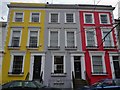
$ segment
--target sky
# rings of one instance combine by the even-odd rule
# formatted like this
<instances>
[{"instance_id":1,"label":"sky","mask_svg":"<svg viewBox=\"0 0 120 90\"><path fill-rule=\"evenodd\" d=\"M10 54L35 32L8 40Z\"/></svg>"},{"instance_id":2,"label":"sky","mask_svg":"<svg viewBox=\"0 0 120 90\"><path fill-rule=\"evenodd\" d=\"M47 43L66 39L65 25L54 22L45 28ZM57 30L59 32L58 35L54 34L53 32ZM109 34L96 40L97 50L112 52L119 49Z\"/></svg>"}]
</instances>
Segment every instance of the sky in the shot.
<instances>
[{"instance_id":1,"label":"sky","mask_svg":"<svg viewBox=\"0 0 120 90\"><path fill-rule=\"evenodd\" d=\"M8 10L7 5L7 4L11 2L18 2L33 3L44 3L49 2L51 5L51 3L54 4L89 4L104 5L113 5L111 6L116 7L114 11L113 10L114 16L114 18L117 19L118 17L118 3L120 0L0 0L0 21L7 21Z\"/></svg>"}]
</instances>

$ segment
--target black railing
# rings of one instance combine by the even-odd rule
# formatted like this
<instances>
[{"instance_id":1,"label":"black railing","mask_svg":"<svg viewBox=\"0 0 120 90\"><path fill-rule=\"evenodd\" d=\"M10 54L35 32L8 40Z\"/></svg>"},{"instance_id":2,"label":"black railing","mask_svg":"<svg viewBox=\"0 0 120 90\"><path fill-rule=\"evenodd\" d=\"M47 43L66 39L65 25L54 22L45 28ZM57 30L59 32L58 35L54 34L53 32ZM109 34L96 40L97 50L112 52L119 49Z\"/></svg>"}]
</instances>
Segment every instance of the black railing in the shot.
<instances>
[{"instance_id":1,"label":"black railing","mask_svg":"<svg viewBox=\"0 0 120 90\"><path fill-rule=\"evenodd\" d=\"M40 77L40 83L43 83L43 78L42 80L43 75L43 71L42 70Z\"/></svg>"},{"instance_id":2,"label":"black railing","mask_svg":"<svg viewBox=\"0 0 120 90\"><path fill-rule=\"evenodd\" d=\"M87 72L85 70L85 74L88 85L90 85L91 79L90 81L90 77L89 77Z\"/></svg>"},{"instance_id":3,"label":"black railing","mask_svg":"<svg viewBox=\"0 0 120 90\"><path fill-rule=\"evenodd\" d=\"M75 88L75 81L74 72L72 70L72 78L73 88Z\"/></svg>"}]
</instances>

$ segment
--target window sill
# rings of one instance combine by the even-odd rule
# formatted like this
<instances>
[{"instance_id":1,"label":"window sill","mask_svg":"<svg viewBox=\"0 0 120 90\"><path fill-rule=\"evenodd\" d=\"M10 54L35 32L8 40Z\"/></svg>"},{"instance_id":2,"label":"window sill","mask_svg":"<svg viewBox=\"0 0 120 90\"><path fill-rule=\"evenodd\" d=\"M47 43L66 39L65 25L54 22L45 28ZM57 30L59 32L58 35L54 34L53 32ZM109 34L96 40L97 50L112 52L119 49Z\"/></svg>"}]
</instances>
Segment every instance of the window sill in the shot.
<instances>
[{"instance_id":1,"label":"window sill","mask_svg":"<svg viewBox=\"0 0 120 90\"><path fill-rule=\"evenodd\" d=\"M106 72L96 73L92 72L92 75L97 75L95 76L104 75L108 75L108 73Z\"/></svg>"},{"instance_id":2,"label":"window sill","mask_svg":"<svg viewBox=\"0 0 120 90\"><path fill-rule=\"evenodd\" d=\"M111 25L111 23L101 23L99 24L106 25Z\"/></svg>"},{"instance_id":3,"label":"window sill","mask_svg":"<svg viewBox=\"0 0 120 90\"><path fill-rule=\"evenodd\" d=\"M19 74L13 74L12 72L8 72L8 76L24 76L24 72L23 72Z\"/></svg>"},{"instance_id":4,"label":"window sill","mask_svg":"<svg viewBox=\"0 0 120 90\"><path fill-rule=\"evenodd\" d=\"M83 23L86 24L96 24L94 23Z\"/></svg>"},{"instance_id":5,"label":"window sill","mask_svg":"<svg viewBox=\"0 0 120 90\"><path fill-rule=\"evenodd\" d=\"M34 47L26 46L26 48L31 50L34 49L38 49L38 45L37 47Z\"/></svg>"},{"instance_id":6,"label":"window sill","mask_svg":"<svg viewBox=\"0 0 120 90\"><path fill-rule=\"evenodd\" d=\"M14 47L16 46L8 46L8 49L20 49L20 46Z\"/></svg>"},{"instance_id":7,"label":"window sill","mask_svg":"<svg viewBox=\"0 0 120 90\"><path fill-rule=\"evenodd\" d=\"M55 22L49 22L49 24L59 24L61 23Z\"/></svg>"},{"instance_id":8,"label":"window sill","mask_svg":"<svg viewBox=\"0 0 120 90\"><path fill-rule=\"evenodd\" d=\"M48 46L48 49L60 49L60 46Z\"/></svg>"},{"instance_id":9,"label":"window sill","mask_svg":"<svg viewBox=\"0 0 120 90\"><path fill-rule=\"evenodd\" d=\"M30 23L37 24L38 23L39 24L41 22L28 22Z\"/></svg>"},{"instance_id":10,"label":"window sill","mask_svg":"<svg viewBox=\"0 0 120 90\"><path fill-rule=\"evenodd\" d=\"M87 49L98 49L98 46L86 46Z\"/></svg>"},{"instance_id":11,"label":"window sill","mask_svg":"<svg viewBox=\"0 0 120 90\"><path fill-rule=\"evenodd\" d=\"M25 21L13 21L13 23L23 23Z\"/></svg>"},{"instance_id":12,"label":"window sill","mask_svg":"<svg viewBox=\"0 0 120 90\"><path fill-rule=\"evenodd\" d=\"M71 49L69 50L73 49L71 50L76 50L77 48L77 46L69 47L70 46L65 46L66 51L67 50Z\"/></svg>"},{"instance_id":13,"label":"window sill","mask_svg":"<svg viewBox=\"0 0 120 90\"><path fill-rule=\"evenodd\" d=\"M76 24L76 22L66 22L63 24Z\"/></svg>"},{"instance_id":14,"label":"window sill","mask_svg":"<svg viewBox=\"0 0 120 90\"><path fill-rule=\"evenodd\" d=\"M104 46L104 49L114 49L118 47L115 46Z\"/></svg>"},{"instance_id":15,"label":"window sill","mask_svg":"<svg viewBox=\"0 0 120 90\"><path fill-rule=\"evenodd\" d=\"M66 74L68 73L59 73L61 74L55 73L51 73L51 77L66 77Z\"/></svg>"}]
</instances>

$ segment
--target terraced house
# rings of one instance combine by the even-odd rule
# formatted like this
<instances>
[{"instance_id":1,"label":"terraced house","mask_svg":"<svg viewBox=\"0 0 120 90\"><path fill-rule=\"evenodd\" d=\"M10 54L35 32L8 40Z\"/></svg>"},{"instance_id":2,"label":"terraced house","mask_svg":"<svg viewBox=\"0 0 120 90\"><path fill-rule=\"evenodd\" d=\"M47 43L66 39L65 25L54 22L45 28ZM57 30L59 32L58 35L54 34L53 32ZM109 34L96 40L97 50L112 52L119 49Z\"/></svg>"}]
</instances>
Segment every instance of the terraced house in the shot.
<instances>
[{"instance_id":1,"label":"terraced house","mask_svg":"<svg viewBox=\"0 0 120 90\"><path fill-rule=\"evenodd\" d=\"M2 82L2 75L1 77L2 73L2 63L4 55L4 46L6 34L7 30L6 32L6 24L8 23L4 22L0 22L0 85Z\"/></svg>"},{"instance_id":2,"label":"terraced house","mask_svg":"<svg viewBox=\"0 0 120 90\"><path fill-rule=\"evenodd\" d=\"M45 40L45 52L46 50L45 66L44 83L54 87L65 88L73 88L73 74L76 80L85 80L85 65L84 54L82 51L82 45L80 33L79 27L80 29L79 20L79 13L76 6L74 5L61 5L63 4L57 5L49 5L49 4L45 6L49 9L46 9L45 28L45 34L44 32Z\"/></svg>"},{"instance_id":3,"label":"terraced house","mask_svg":"<svg viewBox=\"0 0 120 90\"><path fill-rule=\"evenodd\" d=\"M114 9L112 6L96 5L70 4L72 5L66 4L48 4L50 3L45 4L25 3L12 3L8 5L9 9L7 32L7 36L5 46L5 53L3 63L3 83L13 80L23 80L27 79L32 80L38 80L48 86L62 88L76 88L83 84L87 83L91 84L101 79L108 78L117 78L119 75L118 68L119 70L118 52L115 29L106 37L104 42L101 41L113 27L113 15L112 13Z\"/></svg>"},{"instance_id":4,"label":"terraced house","mask_svg":"<svg viewBox=\"0 0 120 90\"><path fill-rule=\"evenodd\" d=\"M42 68L41 67L41 71L43 70L44 66L44 61L45 55L43 51L44 47L44 21L45 11L36 8L44 6L44 4L40 4L16 3L12 3L8 5L9 9L7 32L7 34L5 46L5 53L3 61L2 74L2 79L3 83L13 80L24 80L27 78L33 79L38 77L35 76L38 74L40 75L40 73L36 73L35 70L38 67L32 67L34 66L38 66L35 64L40 64ZM27 77L28 76L30 77Z\"/></svg>"}]
</instances>

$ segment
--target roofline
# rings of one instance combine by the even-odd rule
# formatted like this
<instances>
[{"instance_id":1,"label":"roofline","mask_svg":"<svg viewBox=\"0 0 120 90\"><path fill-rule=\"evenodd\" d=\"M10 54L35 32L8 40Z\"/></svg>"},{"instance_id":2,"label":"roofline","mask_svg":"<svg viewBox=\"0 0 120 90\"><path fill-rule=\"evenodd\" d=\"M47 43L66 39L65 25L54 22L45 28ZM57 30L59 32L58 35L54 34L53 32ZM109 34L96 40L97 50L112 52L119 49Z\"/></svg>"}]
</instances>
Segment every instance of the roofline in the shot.
<instances>
[{"instance_id":1,"label":"roofline","mask_svg":"<svg viewBox=\"0 0 120 90\"><path fill-rule=\"evenodd\" d=\"M106 7L106 10L113 10L116 8L111 6L112 5L100 5L86 4L51 4L37 3L11 3L7 5L9 8L37 8L52 9L86 9L101 10L105 10Z\"/></svg>"}]
</instances>

